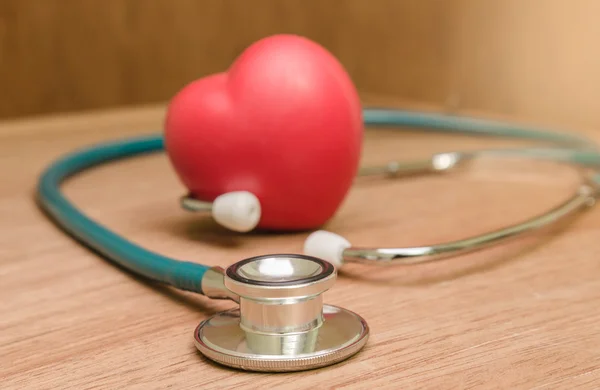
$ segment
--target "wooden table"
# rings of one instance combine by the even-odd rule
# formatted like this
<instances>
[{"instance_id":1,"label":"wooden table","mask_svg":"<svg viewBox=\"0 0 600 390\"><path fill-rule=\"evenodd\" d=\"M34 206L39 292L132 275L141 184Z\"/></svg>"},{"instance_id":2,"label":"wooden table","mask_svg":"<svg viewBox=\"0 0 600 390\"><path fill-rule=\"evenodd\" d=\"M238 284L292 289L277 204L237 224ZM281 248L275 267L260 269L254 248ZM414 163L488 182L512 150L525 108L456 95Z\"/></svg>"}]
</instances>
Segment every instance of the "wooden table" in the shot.
<instances>
[{"instance_id":1,"label":"wooden table","mask_svg":"<svg viewBox=\"0 0 600 390\"><path fill-rule=\"evenodd\" d=\"M340 274L337 285L325 295L326 301L361 313L371 326L371 336L364 350L351 359L331 367L307 372L274 375L233 371L208 362L194 349L192 329L209 314L232 305L158 286L125 273L67 237L38 210L33 200L36 177L47 163L66 152L96 142L160 130L164 107L144 107L135 109L8 122L0 125L0 155L2 178L0 186L0 387L17 389L102 388L354 388L599 388L600 380L600 209L589 210L565 227L488 250L435 263L409 267L380 268L350 267ZM421 245L458 238L518 221L547 209L569 194L575 175L525 163L518 170L510 164L485 164L469 172L435 177L412 177L401 180L359 180L341 209L325 228L342 233L357 245ZM209 220L180 210L177 199L184 191L163 154L158 154L107 165L79 175L64 186L68 196L88 214L139 244L172 256L225 266L245 257L272 252L300 252L306 232L286 235L236 234L224 231ZM368 130L364 163L427 155L430 151L481 146L481 139Z\"/></svg>"}]
</instances>

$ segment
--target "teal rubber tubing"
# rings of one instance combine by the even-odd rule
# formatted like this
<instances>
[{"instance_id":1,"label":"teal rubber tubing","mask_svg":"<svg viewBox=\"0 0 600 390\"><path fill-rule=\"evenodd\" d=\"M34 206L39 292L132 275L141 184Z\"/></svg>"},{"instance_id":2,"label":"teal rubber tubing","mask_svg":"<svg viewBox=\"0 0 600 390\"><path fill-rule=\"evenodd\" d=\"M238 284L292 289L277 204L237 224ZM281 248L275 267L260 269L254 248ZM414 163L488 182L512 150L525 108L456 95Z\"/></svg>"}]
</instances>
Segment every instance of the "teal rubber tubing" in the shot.
<instances>
[{"instance_id":1,"label":"teal rubber tubing","mask_svg":"<svg viewBox=\"0 0 600 390\"><path fill-rule=\"evenodd\" d=\"M66 155L49 166L39 180L37 192L38 203L63 229L81 242L102 255L128 270L152 280L170 285L183 290L202 293L201 284L202 277L210 267L191 262L179 261L147 250L114 233L88 217L79 210L63 195L60 189L61 183L69 177L88 168L107 162L137 155L163 150L163 139L159 136L150 136L101 144Z\"/></svg>"},{"instance_id":2,"label":"teal rubber tubing","mask_svg":"<svg viewBox=\"0 0 600 390\"><path fill-rule=\"evenodd\" d=\"M158 134L99 144L66 155L49 165L40 176L37 189L37 199L40 206L61 228L79 241L120 266L145 278L184 290L202 293L201 281L204 273L211 267L194 262L178 260L152 252L133 243L106 228L87 216L68 200L61 191L61 184L70 177L89 168L109 162L138 155L162 151L164 147L162 134ZM366 126L378 126L405 127L461 134L466 134L535 140L547 142L569 148L565 150L538 150L538 156L584 165L600 165L600 157L589 140L565 133L526 128L504 123L440 114L372 108L364 109L364 121Z\"/></svg>"},{"instance_id":3,"label":"teal rubber tubing","mask_svg":"<svg viewBox=\"0 0 600 390\"><path fill-rule=\"evenodd\" d=\"M411 128L417 128L428 131L459 133L468 135L485 136L504 138L524 139L559 144L564 147L575 147L581 149L595 148L589 139L561 131L536 129L514 124L475 118L445 114L378 108L367 108L362 111L365 124L371 127L386 126L401 126Z\"/></svg>"}]
</instances>

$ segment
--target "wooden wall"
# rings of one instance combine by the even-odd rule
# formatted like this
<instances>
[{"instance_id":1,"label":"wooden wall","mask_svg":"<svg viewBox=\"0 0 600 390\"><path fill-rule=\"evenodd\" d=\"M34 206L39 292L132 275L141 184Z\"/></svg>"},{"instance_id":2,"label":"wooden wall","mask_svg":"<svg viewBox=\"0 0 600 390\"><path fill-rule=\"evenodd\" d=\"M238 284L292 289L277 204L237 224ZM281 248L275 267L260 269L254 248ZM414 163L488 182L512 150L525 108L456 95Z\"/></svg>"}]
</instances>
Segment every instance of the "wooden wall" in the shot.
<instances>
[{"instance_id":1,"label":"wooden wall","mask_svg":"<svg viewBox=\"0 0 600 390\"><path fill-rule=\"evenodd\" d=\"M551 124L582 127L600 127L600 40L600 0L492 0L488 1L464 0L455 2L458 10L451 34L452 54L448 63L448 92L456 95L460 106L525 117Z\"/></svg>"},{"instance_id":2,"label":"wooden wall","mask_svg":"<svg viewBox=\"0 0 600 390\"><path fill-rule=\"evenodd\" d=\"M0 0L0 118L166 101L187 82L207 74L222 70L250 43L264 36L281 32L302 34L319 42L332 51L347 68L361 92L460 108L520 116L543 122L590 127L600 125L600 44L599 1L584 0L234 0Z\"/></svg>"}]
</instances>

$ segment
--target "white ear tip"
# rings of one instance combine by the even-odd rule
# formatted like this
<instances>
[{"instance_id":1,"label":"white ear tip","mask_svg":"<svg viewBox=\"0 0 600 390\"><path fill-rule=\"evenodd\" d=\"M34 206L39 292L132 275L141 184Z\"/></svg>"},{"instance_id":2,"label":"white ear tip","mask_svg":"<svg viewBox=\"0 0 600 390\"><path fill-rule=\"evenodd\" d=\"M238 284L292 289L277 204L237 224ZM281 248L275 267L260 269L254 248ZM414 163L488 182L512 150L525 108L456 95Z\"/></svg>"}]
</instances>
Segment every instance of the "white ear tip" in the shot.
<instances>
[{"instance_id":1,"label":"white ear tip","mask_svg":"<svg viewBox=\"0 0 600 390\"><path fill-rule=\"evenodd\" d=\"M336 268L341 266L343 263L343 250L351 246L350 242L338 235L330 232L319 230L309 235L304 244L304 254L325 260L333 264Z\"/></svg>"},{"instance_id":2,"label":"white ear tip","mask_svg":"<svg viewBox=\"0 0 600 390\"><path fill-rule=\"evenodd\" d=\"M243 232L248 232L255 228L259 223L261 215L261 207L258 198L252 193L245 191L237 191L224 194L219 196L213 201L212 212L213 218L221 225L234 231Z\"/></svg>"}]
</instances>

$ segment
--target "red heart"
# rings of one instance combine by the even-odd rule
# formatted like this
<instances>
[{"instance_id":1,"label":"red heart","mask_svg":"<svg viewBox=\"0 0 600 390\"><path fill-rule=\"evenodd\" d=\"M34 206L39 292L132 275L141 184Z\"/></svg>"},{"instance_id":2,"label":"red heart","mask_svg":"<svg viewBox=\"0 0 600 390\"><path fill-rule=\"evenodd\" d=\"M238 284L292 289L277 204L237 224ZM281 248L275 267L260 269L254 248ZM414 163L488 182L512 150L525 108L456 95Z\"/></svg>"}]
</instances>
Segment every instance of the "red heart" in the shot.
<instances>
[{"instance_id":1,"label":"red heart","mask_svg":"<svg viewBox=\"0 0 600 390\"><path fill-rule=\"evenodd\" d=\"M224 193L234 191L248 191L257 196L261 203L262 215L258 226L266 229L289 230L309 229L320 226L332 217L343 201L357 172L362 144L363 126L361 106L357 91L342 65L323 47L305 38L292 35L275 35L258 41L246 49L226 72L199 79L185 86L171 101L166 118L165 145L169 158L182 182L196 198L209 201Z\"/></svg>"}]
</instances>

